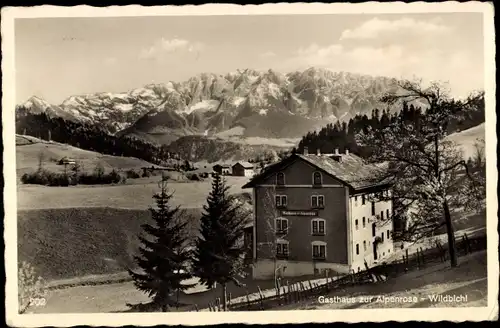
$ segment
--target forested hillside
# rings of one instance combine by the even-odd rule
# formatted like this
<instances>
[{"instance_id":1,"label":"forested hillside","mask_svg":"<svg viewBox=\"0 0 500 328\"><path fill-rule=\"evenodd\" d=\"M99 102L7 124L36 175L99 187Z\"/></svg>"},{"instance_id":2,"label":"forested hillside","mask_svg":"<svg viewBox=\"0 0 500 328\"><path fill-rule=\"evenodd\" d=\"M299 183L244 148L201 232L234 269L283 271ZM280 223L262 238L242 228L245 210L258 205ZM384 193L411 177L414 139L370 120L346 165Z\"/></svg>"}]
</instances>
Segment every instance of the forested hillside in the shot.
<instances>
[{"instance_id":1,"label":"forested hillside","mask_svg":"<svg viewBox=\"0 0 500 328\"><path fill-rule=\"evenodd\" d=\"M178 156L170 153L165 146L159 146L131 137L121 137L110 135L100 127L94 125L66 120L60 117L50 117L45 113L38 114L28 114L24 116L16 121L16 133L21 134L34 136L41 139L54 141L67 144L87 150L95 151L104 154L117 156L136 157L161 166L165 160L171 158L178 158Z\"/></svg>"},{"instance_id":2,"label":"forested hillside","mask_svg":"<svg viewBox=\"0 0 500 328\"><path fill-rule=\"evenodd\" d=\"M306 146L309 152L315 152L319 150L323 153L332 153L336 147L342 152L346 149L365 158L370 155L370 147L360 147L355 140L355 135L360 132L367 129L381 129L385 128L397 120L422 122L421 118L425 115L425 111L418 107L404 103L401 111L397 112L391 114L384 110L373 109L371 117L364 115L356 115L347 122L337 122L334 124L329 124L320 130L307 133L301 140L298 145L296 151L302 152ZM478 125L485 121L485 115L484 98L482 95L476 106L469 107L465 110L458 112L451 121L452 123L446 127L449 134L465 130Z\"/></svg>"}]
</instances>

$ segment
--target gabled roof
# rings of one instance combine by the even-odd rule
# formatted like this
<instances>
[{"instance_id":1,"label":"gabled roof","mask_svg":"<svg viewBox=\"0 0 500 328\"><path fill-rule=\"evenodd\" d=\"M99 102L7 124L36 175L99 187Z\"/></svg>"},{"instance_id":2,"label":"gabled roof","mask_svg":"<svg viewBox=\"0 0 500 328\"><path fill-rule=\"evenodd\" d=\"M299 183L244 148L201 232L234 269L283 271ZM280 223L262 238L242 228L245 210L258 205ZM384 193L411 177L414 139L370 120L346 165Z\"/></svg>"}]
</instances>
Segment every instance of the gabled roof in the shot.
<instances>
[{"instance_id":1,"label":"gabled roof","mask_svg":"<svg viewBox=\"0 0 500 328\"><path fill-rule=\"evenodd\" d=\"M214 167L219 166L223 168L228 168L232 167L232 165L227 163L218 163L212 166Z\"/></svg>"},{"instance_id":2,"label":"gabled roof","mask_svg":"<svg viewBox=\"0 0 500 328\"><path fill-rule=\"evenodd\" d=\"M233 166L233 167L238 164L239 164L245 168L253 168L254 166L254 165L248 162L244 161L240 161L236 163Z\"/></svg>"},{"instance_id":3,"label":"gabled roof","mask_svg":"<svg viewBox=\"0 0 500 328\"><path fill-rule=\"evenodd\" d=\"M281 161L266 167L264 171L242 187L243 188L250 188L255 186L272 174L287 167L298 160L304 161L343 183L345 185L355 190L358 190L371 187L388 184L377 180L378 173L382 173L382 168L376 165L367 163L361 158L353 154L339 154L343 158L340 162L332 158L332 155L310 155L294 154Z\"/></svg>"}]
</instances>

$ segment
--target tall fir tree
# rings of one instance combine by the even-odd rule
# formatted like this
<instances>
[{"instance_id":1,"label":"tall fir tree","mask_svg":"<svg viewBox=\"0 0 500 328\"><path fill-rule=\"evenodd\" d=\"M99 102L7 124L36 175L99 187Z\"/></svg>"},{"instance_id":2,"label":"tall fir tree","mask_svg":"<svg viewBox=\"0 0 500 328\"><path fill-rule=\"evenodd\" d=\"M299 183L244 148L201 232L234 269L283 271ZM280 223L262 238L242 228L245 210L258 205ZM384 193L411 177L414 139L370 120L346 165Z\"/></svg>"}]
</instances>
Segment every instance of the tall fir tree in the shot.
<instances>
[{"instance_id":1,"label":"tall fir tree","mask_svg":"<svg viewBox=\"0 0 500 328\"><path fill-rule=\"evenodd\" d=\"M196 244L195 257L193 265L194 273L199 277L201 282L211 288L218 284L222 286L222 297L224 310L227 310L227 283L232 282L239 286L242 285L238 278L244 273L245 264L244 257L246 250L243 242L244 230L244 226L248 218L247 214L243 209L240 203L233 197L228 194L229 188L219 174L214 174L211 191L207 198L207 204L203 206L204 211L201 218L201 235L198 239Z\"/></svg>"},{"instance_id":2,"label":"tall fir tree","mask_svg":"<svg viewBox=\"0 0 500 328\"><path fill-rule=\"evenodd\" d=\"M128 271L137 289L148 294L152 299L153 308L159 309L163 312L167 312L172 305L179 304L174 299L179 292L193 286L182 282L191 277L188 268L192 253L188 245L188 237L186 233L187 222L181 223L179 219L180 210L179 206L174 208L169 204L173 194L167 192L167 183L165 178L159 184L160 192L153 196L157 208L150 207L150 212L155 225L146 224L142 225L143 230L150 236L149 240L140 234L139 239L142 245L139 249L141 256L136 256L135 260L141 272Z\"/></svg>"}]
</instances>

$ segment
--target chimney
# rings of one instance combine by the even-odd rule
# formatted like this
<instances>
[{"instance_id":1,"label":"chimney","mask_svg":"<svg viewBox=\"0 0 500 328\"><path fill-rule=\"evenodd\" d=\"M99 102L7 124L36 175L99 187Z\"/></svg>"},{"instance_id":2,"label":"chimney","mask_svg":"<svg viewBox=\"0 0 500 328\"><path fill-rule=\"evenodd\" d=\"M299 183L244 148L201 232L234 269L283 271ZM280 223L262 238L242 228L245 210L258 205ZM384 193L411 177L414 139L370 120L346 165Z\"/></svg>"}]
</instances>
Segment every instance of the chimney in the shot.
<instances>
[{"instance_id":1,"label":"chimney","mask_svg":"<svg viewBox=\"0 0 500 328\"><path fill-rule=\"evenodd\" d=\"M320 156L321 154L321 152L319 148L317 150L317 156Z\"/></svg>"},{"instance_id":2,"label":"chimney","mask_svg":"<svg viewBox=\"0 0 500 328\"><path fill-rule=\"evenodd\" d=\"M345 150L345 154L348 155L349 155L349 150L347 147Z\"/></svg>"},{"instance_id":3,"label":"chimney","mask_svg":"<svg viewBox=\"0 0 500 328\"><path fill-rule=\"evenodd\" d=\"M337 155L339 155L339 149L337 148L335 148L334 154Z\"/></svg>"},{"instance_id":4,"label":"chimney","mask_svg":"<svg viewBox=\"0 0 500 328\"><path fill-rule=\"evenodd\" d=\"M308 155L308 148L306 147L304 147L303 153L304 155Z\"/></svg>"}]
</instances>

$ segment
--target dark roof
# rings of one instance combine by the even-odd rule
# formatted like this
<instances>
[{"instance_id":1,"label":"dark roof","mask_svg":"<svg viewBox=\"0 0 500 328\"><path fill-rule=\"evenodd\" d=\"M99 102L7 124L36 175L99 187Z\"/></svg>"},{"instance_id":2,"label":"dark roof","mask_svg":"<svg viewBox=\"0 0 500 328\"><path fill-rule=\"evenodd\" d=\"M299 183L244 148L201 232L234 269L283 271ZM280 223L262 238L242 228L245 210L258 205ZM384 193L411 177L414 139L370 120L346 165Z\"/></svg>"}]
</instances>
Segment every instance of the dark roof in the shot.
<instances>
[{"instance_id":1,"label":"dark roof","mask_svg":"<svg viewBox=\"0 0 500 328\"><path fill-rule=\"evenodd\" d=\"M217 164L216 164L212 167L216 167L219 166L223 168L229 168L233 167L229 164L225 163L221 164L219 163Z\"/></svg>"},{"instance_id":2,"label":"dark roof","mask_svg":"<svg viewBox=\"0 0 500 328\"><path fill-rule=\"evenodd\" d=\"M388 184L387 182L376 180L384 170L380 166L368 163L358 156L353 154L339 154L343 158L340 162L332 158L332 155L315 155L311 154L307 155L295 154L279 162L271 165L245 185L242 188L248 188L253 187L272 173L284 168L291 164L297 160L302 160L317 168L355 190L365 189L366 188Z\"/></svg>"},{"instance_id":3,"label":"dark roof","mask_svg":"<svg viewBox=\"0 0 500 328\"><path fill-rule=\"evenodd\" d=\"M247 168L253 168L254 166L254 165L248 162L244 161L240 161L236 163L233 166L233 167L238 164L240 164L242 167Z\"/></svg>"}]
</instances>

